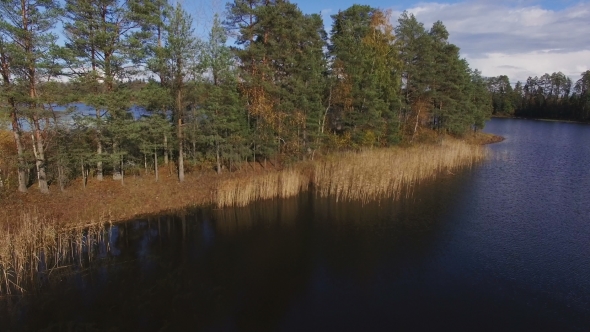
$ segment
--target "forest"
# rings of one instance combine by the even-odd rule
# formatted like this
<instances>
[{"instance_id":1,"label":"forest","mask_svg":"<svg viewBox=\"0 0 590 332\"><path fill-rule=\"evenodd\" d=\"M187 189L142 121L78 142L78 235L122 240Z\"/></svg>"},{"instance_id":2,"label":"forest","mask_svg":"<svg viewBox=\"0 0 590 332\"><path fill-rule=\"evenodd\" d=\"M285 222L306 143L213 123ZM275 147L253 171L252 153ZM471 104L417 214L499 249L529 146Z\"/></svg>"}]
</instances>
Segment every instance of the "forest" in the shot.
<instances>
[{"instance_id":1,"label":"forest","mask_svg":"<svg viewBox=\"0 0 590 332\"><path fill-rule=\"evenodd\" d=\"M590 122L590 70L581 73L580 78L574 83L571 79L561 72L550 74L546 73L540 77L529 77L525 83L518 81L513 87L508 77L504 75L496 77L487 78L489 88L492 98L494 115L503 116L515 116L520 117Z\"/></svg>"},{"instance_id":2,"label":"forest","mask_svg":"<svg viewBox=\"0 0 590 332\"><path fill-rule=\"evenodd\" d=\"M519 102L514 91L533 91L529 83L523 88L493 90L491 82L460 57L460 49L449 41L449 33L440 20L428 28L406 11L396 21L388 11L357 4L332 16L333 23L328 33L319 14L303 14L296 4L283 0L236 0L227 4L225 12L215 15L207 38L197 38L194 19L179 2L173 5L166 0L1 0L0 5L0 127L0 192L26 192L35 186L43 193L65 189L75 180L86 184L89 177L101 181L108 176L123 182L127 173L147 171L158 180L160 166L172 164L181 183L192 169L212 169L218 172L231 172L246 162L278 162L286 164L314 158L317 154L395 145L412 141L422 131L459 136L482 128L493 111L509 113L540 106L541 93L523 94ZM567 93L561 90L541 99L559 103ZM498 105L507 95L514 106ZM587 89L574 96L588 96ZM571 96L569 104L582 98Z\"/></svg>"}]
</instances>

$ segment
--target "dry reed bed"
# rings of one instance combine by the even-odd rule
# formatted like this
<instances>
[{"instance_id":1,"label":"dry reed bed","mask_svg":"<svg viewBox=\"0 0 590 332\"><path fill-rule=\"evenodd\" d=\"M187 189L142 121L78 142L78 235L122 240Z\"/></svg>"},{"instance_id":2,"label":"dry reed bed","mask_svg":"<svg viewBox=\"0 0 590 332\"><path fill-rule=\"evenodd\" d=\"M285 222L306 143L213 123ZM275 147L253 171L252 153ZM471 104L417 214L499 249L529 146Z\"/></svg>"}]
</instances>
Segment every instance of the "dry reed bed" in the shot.
<instances>
[{"instance_id":1,"label":"dry reed bed","mask_svg":"<svg viewBox=\"0 0 590 332\"><path fill-rule=\"evenodd\" d=\"M406 148L375 149L358 152L349 152L332 156L320 161L313 162L302 167L265 174L249 178L229 179L220 183L212 200L220 207L243 206L257 200L292 197L312 186L317 194L324 197L333 196L338 200L358 200L365 202L386 197L396 197L402 192L403 188L410 187L424 180L432 178L437 174L444 171L450 171L463 167L470 167L487 156L487 150L482 146L468 144L460 140L447 139L438 144L417 146Z\"/></svg>"},{"instance_id":2,"label":"dry reed bed","mask_svg":"<svg viewBox=\"0 0 590 332\"><path fill-rule=\"evenodd\" d=\"M470 167L476 162L486 158L486 149L480 146L471 145L455 140L443 140L440 145L425 145L407 148L394 148L382 150L370 150L357 153L347 153L332 160L327 160L318 164L315 169L313 182L317 193L323 197L333 196L338 200L358 200L365 203L369 201L384 198L393 198L399 196L404 188L413 186L421 181L432 178L443 171L451 171L463 167Z\"/></svg>"},{"instance_id":3,"label":"dry reed bed","mask_svg":"<svg viewBox=\"0 0 590 332\"><path fill-rule=\"evenodd\" d=\"M36 282L41 276L50 274L54 270L66 266L82 266L85 260L91 261L95 252L93 248L96 244L103 240L105 235L105 222L90 223L83 226L74 227L70 225L66 226L52 220L40 218L37 211L23 213L17 222L3 228L0 234L0 295L16 292L20 293L26 290Z\"/></svg>"},{"instance_id":4,"label":"dry reed bed","mask_svg":"<svg viewBox=\"0 0 590 332\"><path fill-rule=\"evenodd\" d=\"M247 205L254 201L277 198L286 198L294 196L307 189L309 182L309 177L294 169L286 169L288 170L276 171L267 174L255 175L250 177L224 180L220 182L212 200L220 208L232 206L242 207Z\"/></svg>"}]
</instances>

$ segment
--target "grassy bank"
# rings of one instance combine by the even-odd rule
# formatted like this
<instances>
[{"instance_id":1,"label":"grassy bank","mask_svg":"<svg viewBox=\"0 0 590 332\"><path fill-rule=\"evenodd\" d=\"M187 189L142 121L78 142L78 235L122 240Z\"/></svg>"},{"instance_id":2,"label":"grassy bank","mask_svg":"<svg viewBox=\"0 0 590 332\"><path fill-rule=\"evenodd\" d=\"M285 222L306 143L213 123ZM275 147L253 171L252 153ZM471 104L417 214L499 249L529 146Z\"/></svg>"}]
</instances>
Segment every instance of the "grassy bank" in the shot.
<instances>
[{"instance_id":1,"label":"grassy bank","mask_svg":"<svg viewBox=\"0 0 590 332\"><path fill-rule=\"evenodd\" d=\"M218 175L210 171L192 172L183 183L178 183L171 172L162 172L166 175L158 182L148 175L127 178L124 185L116 181L90 182L86 188L74 186L64 193L53 193L49 196L43 196L32 191L28 194L16 194L1 203L5 213L0 220L0 294L18 290L23 285L22 281L34 276L42 260L50 268L57 268L76 259L84 252L91 254L91 250L82 250L82 246L91 246L93 241L103 236L104 224L135 218L143 215L181 209L188 206L215 205L219 207L244 206L256 200L290 197L312 188L317 195L334 196L340 200L360 200L364 202L375 199L389 198L394 199L401 194L403 189L427 180L442 172L451 172L457 168L468 167L485 158L486 150L483 146L452 139L447 139L434 143L384 149L375 149L329 155L313 161L303 162L284 169L276 168L269 163L265 169L262 165L249 165L234 173ZM491 137L478 138L485 144Z\"/></svg>"}]
</instances>

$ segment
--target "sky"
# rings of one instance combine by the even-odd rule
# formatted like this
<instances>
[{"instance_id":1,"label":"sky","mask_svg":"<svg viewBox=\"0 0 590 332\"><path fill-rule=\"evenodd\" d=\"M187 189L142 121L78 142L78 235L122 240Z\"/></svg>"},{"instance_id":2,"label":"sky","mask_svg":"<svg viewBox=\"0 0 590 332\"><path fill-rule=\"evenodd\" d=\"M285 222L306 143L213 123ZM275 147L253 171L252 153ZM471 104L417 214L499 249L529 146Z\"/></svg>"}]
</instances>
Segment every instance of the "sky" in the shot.
<instances>
[{"instance_id":1,"label":"sky","mask_svg":"<svg viewBox=\"0 0 590 332\"><path fill-rule=\"evenodd\" d=\"M394 0L291 0L305 13L322 13L328 31L331 24L330 16L357 3L392 11L392 22L395 26L400 13L406 10L413 14L428 28L439 19L443 22L450 34L450 42L460 47L462 57L466 58L472 68L480 70L484 76L492 76L507 75L513 84L519 80L524 82L530 76L537 76L560 71L577 81L581 73L590 69L590 1L560 0L549 1L531 0L508 1L504 0L424 1ZM196 1L184 0L183 4L197 12L204 13L211 10L223 9L223 4L227 1L217 0L200 0Z\"/></svg>"}]
</instances>

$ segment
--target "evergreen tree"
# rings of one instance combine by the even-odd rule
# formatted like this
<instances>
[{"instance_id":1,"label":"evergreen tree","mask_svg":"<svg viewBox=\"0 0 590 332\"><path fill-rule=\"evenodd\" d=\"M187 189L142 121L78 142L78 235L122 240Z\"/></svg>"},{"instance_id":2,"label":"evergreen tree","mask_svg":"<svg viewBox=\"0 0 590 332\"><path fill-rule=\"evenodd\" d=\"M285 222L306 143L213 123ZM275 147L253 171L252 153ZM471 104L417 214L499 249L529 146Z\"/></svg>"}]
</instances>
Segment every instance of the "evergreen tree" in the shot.
<instances>
[{"instance_id":1,"label":"evergreen tree","mask_svg":"<svg viewBox=\"0 0 590 332\"><path fill-rule=\"evenodd\" d=\"M138 94L137 100L139 105L149 112L164 120L170 120L171 115L174 105L174 99L171 93L170 87L166 84L152 80L151 79L148 83ZM163 150L164 163L168 166L170 152L169 150L171 142L169 142L169 138L174 136L172 130L162 130L160 138L162 141L160 144ZM170 123L164 127L170 129Z\"/></svg>"},{"instance_id":2,"label":"evergreen tree","mask_svg":"<svg viewBox=\"0 0 590 332\"><path fill-rule=\"evenodd\" d=\"M10 46L10 51L5 51L5 56L10 56L10 61L2 60L13 68L5 69L22 83L22 89L15 89L11 91L12 104L21 110L13 109L13 116L17 117L18 113L25 114L31 121L33 133L33 147L40 191L44 193L49 193L47 178L44 129L41 124L41 120L48 116L44 105L40 100L38 86L41 79L51 69L48 65L48 55L51 54L50 49L57 39L56 35L50 32L55 25L60 14L59 2L52 0L8 0L0 2L0 35L5 49ZM18 135L19 127L12 125L16 132L15 141ZM5 79L5 84L14 85Z\"/></svg>"},{"instance_id":3,"label":"evergreen tree","mask_svg":"<svg viewBox=\"0 0 590 332\"><path fill-rule=\"evenodd\" d=\"M491 92L492 96L494 110L494 114L509 115L514 115L515 107L513 103L513 95L512 86L510 85L510 81L506 75L501 75L497 77L490 77L488 80L489 91Z\"/></svg>"},{"instance_id":4,"label":"evergreen tree","mask_svg":"<svg viewBox=\"0 0 590 332\"><path fill-rule=\"evenodd\" d=\"M300 154L305 151L310 138L307 126L310 119L321 112L322 89L310 90L321 87L321 78L325 64L322 49L325 44L325 35L323 31L321 21L317 15L305 16L297 6L286 1L267 1L263 3L237 1L230 7L230 18L226 23L232 29L239 30L240 34L237 38L237 43L245 46L235 51L240 61L241 75L243 79L242 90L248 102L249 122L255 127L254 153L265 157L280 153L293 153Z\"/></svg>"},{"instance_id":5,"label":"evergreen tree","mask_svg":"<svg viewBox=\"0 0 590 332\"><path fill-rule=\"evenodd\" d=\"M202 120L203 136L207 144L213 147L217 172L221 174L223 160L241 159L242 154L247 155L246 145L248 133L247 124L243 122L242 104L238 89L237 76L234 59L230 49L225 45L227 40L226 33L217 14L213 23L208 42L204 45L200 61L205 77L201 107L202 113Z\"/></svg>"},{"instance_id":6,"label":"evergreen tree","mask_svg":"<svg viewBox=\"0 0 590 332\"><path fill-rule=\"evenodd\" d=\"M471 73L471 86L472 88L470 98L473 127L474 130L483 129L487 120L491 117L493 109L492 102L492 97L487 88L486 78L482 77L481 72L477 70L473 70Z\"/></svg>"},{"instance_id":7,"label":"evergreen tree","mask_svg":"<svg viewBox=\"0 0 590 332\"><path fill-rule=\"evenodd\" d=\"M22 129L19 121L20 117L19 110L17 106L16 96L14 94L16 88L13 79L12 70L13 44L7 41L5 34L0 33L0 69L2 77L2 83L0 86L0 96L3 102L0 105L0 114L9 114L6 117L10 119L11 127L15 144L17 148L18 190L21 192L27 192L27 187L25 153L22 136Z\"/></svg>"},{"instance_id":8,"label":"evergreen tree","mask_svg":"<svg viewBox=\"0 0 590 332\"><path fill-rule=\"evenodd\" d=\"M512 115L535 118L562 119L584 121L589 119L584 102L584 72L581 80L574 84L572 80L561 72L555 72L551 74L546 73L541 76L529 77L525 83L517 82L512 89L507 76L503 76L488 78L488 88L493 98L494 114Z\"/></svg>"},{"instance_id":9,"label":"evergreen tree","mask_svg":"<svg viewBox=\"0 0 590 332\"><path fill-rule=\"evenodd\" d=\"M153 19L153 15L149 12L154 6L145 6L152 3L151 1L131 0L65 0L66 19L64 30L67 39L66 46L62 51L62 56L67 70L64 74L76 79L78 83L82 84L87 94L81 97L84 103L94 108L96 114L95 125L96 129L97 163L97 180L103 180L103 161L107 160L102 156L104 150L102 133L105 120L105 116L116 116L107 106L108 100L118 97L111 95L117 93L117 84L137 73L139 69L138 65L145 57L145 48L141 46L150 35L149 30L144 28Z\"/></svg>"},{"instance_id":10,"label":"evergreen tree","mask_svg":"<svg viewBox=\"0 0 590 332\"><path fill-rule=\"evenodd\" d=\"M574 89L576 96L575 95L576 100L575 104L578 110L578 114L576 118L583 121L590 121L590 70L589 70L582 73L580 79L576 83Z\"/></svg>"},{"instance_id":11,"label":"evergreen tree","mask_svg":"<svg viewBox=\"0 0 590 332\"><path fill-rule=\"evenodd\" d=\"M156 182L159 181L159 152L166 147L163 144L162 137L169 134L172 130L170 122L163 116L157 113L146 117L142 117L138 122L138 132L139 150L144 156L144 166L147 173L148 166L147 157L153 155L154 174Z\"/></svg>"},{"instance_id":12,"label":"evergreen tree","mask_svg":"<svg viewBox=\"0 0 590 332\"><path fill-rule=\"evenodd\" d=\"M336 81L333 105L334 110L332 120L336 125L335 129L350 135L353 144L370 146L382 143L387 144L397 140L397 116L396 112L399 107L398 98L399 81L398 74L399 69L397 54L395 53L393 28L389 23L388 14L367 6L355 5L333 16L332 41L329 50L333 60L333 75Z\"/></svg>"},{"instance_id":13,"label":"evergreen tree","mask_svg":"<svg viewBox=\"0 0 590 332\"><path fill-rule=\"evenodd\" d=\"M178 164L178 177L180 182L184 181L184 144L183 123L187 107L187 81L194 72L195 68L195 61L200 49L200 44L194 35L193 22L191 17L178 3L171 15L169 25L166 27L167 33L165 44L165 65L167 76L166 80L174 100L174 104L173 108L177 134L178 154L177 160Z\"/></svg>"},{"instance_id":14,"label":"evergreen tree","mask_svg":"<svg viewBox=\"0 0 590 332\"><path fill-rule=\"evenodd\" d=\"M422 23L418 22L414 15L403 12L398 20L398 25L395 30L397 40L396 42L402 66L401 71L402 84L401 93L403 100L402 108L405 133L414 136L421 123L427 123L430 116L429 112L432 108L431 95L431 91L428 87L433 76L433 68L432 64L434 61L433 55L432 40L428 34Z\"/></svg>"},{"instance_id":15,"label":"evergreen tree","mask_svg":"<svg viewBox=\"0 0 590 332\"><path fill-rule=\"evenodd\" d=\"M431 41L433 58L432 71L432 76L429 82L429 93L432 99L432 124L433 128L460 135L467 131L474 122L473 115L475 105L470 98L474 88L471 70L465 60L460 58L459 48L448 42L448 32L442 22L438 21L433 24L429 34Z\"/></svg>"}]
</instances>

